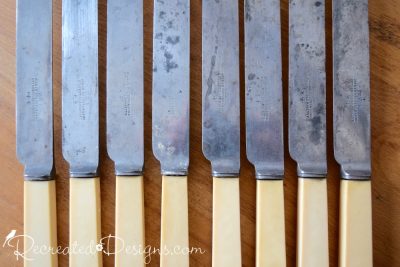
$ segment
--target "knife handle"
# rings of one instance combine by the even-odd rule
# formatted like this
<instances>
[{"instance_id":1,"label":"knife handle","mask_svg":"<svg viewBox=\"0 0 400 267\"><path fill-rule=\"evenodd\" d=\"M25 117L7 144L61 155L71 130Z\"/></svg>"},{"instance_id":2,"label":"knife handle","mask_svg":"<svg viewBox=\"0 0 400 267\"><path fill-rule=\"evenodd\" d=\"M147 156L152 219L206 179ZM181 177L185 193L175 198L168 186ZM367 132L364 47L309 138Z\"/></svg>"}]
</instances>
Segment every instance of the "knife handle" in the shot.
<instances>
[{"instance_id":1,"label":"knife handle","mask_svg":"<svg viewBox=\"0 0 400 267\"><path fill-rule=\"evenodd\" d=\"M184 252L189 249L188 218L188 204L187 181L187 176L162 176L162 196L161 219L161 244L160 267L189 267L189 254Z\"/></svg>"},{"instance_id":2,"label":"knife handle","mask_svg":"<svg viewBox=\"0 0 400 267\"><path fill-rule=\"evenodd\" d=\"M237 177L233 178L215 177L213 179L213 213L212 236L212 267L241 267L241 244L240 221L240 205L239 182L239 178Z\"/></svg>"},{"instance_id":3,"label":"knife handle","mask_svg":"<svg viewBox=\"0 0 400 267\"><path fill-rule=\"evenodd\" d=\"M284 203L283 180L257 180L257 184L256 229L256 267L286 267L286 262L285 235Z\"/></svg>"},{"instance_id":4,"label":"knife handle","mask_svg":"<svg viewBox=\"0 0 400 267\"><path fill-rule=\"evenodd\" d=\"M55 180L49 181L24 181L24 229L25 239L24 239L26 254L25 253L24 267L56 267L58 264L58 258L56 253L47 252L45 253L34 253L33 249L28 249L33 245L39 248L44 246L48 249L52 248L54 252L57 248L56 204L56 199Z\"/></svg>"},{"instance_id":5,"label":"knife handle","mask_svg":"<svg viewBox=\"0 0 400 267\"><path fill-rule=\"evenodd\" d=\"M298 205L297 250L297 267L329 267L328 229L327 198L327 189L326 178L321 179L315 178L299 178L298 193Z\"/></svg>"},{"instance_id":6,"label":"knife handle","mask_svg":"<svg viewBox=\"0 0 400 267\"><path fill-rule=\"evenodd\" d=\"M115 249L116 253L115 258L115 267L141 266L145 266L144 257L144 253L132 253L132 248L141 249L142 251L145 247L144 237L144 204L143 181L143 176L116 176L116 236Z\"/></svg>"},{"instance_id":7,"label":"knife handle","mask_svg":"<svg viewBox=\"0 0 400 267\"><path fill-rule=\"evenodd\" d=\"M372 226L371 191L371 181L363 181L341 180L340 205L340 232L339 257L340 267L373 267L372 237Z\"/></svg>"},{"instance_id":8,"label":"knife handle","mask_svg":"<svg viewBox=\"0 0 400 267\"><path fill-rule=\"evenodd\" d=\"M102 249L100 245L101 232L100 215L100 183L99 178L70 178L70 246L69 267L102 267Z\"/></svg>"}]
</instances>

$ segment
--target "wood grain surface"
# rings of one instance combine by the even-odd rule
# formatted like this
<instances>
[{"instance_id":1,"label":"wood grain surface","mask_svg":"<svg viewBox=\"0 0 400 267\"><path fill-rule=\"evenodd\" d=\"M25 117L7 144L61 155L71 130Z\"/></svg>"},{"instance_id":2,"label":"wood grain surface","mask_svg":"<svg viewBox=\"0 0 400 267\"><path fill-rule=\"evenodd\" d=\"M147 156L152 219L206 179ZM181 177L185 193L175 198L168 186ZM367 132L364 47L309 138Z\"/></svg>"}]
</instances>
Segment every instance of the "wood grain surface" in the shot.
<instances>
[{"instance_id":1,"label":"wood grain surface","mask_svg":"<svg viewBox=\"0 0 400 267\"><path fill-rule=\"evenodd\" d=\"M372 156L373 181L372 186L374 257L375 266L380 267L400 266L400 171L400 74L400 0L370 0L371 86ZM22 266L22 260L16 261L12 248L2 246L5 236L13 229L22 234L23 226L23 168L16 159L15 146L15 0L0 0L0 193L0 266ZM191 0L191 83L190 168L188 181L190 246L205 249L207 253L190 255L191 266L211 266L212 181L209 162L203 157L201 150L201 0ZM152 0L144 0L145 66L145 171L144 179L145 197L146 244L158 248L160 241L161 176L159 170L159 164L152 154L151 143L152 6ZM55 164L57 171L58 242L63 247L68 245L68 203L69 190L68 167L61 153L61 0L54 0L53 61L54 98ZM102 236L114 234L115 190L115 179L113 165L106 152L105 118L106 50L106 0L99 0L99 58L100 92L100 167L102 210ZM331 266L337 266L338 246L339 166L334 162L332 144L332 101L331 8L331 0L327 0L327 54L328 110L328 165L329 245ZM240 189L241 201L242 252L243 266L255 266L255 217L256 185L253 169L244 154L245 143L244 128L242 127L242 148ZM285 199L287 266L295 266L297 179L295 162L289 158L286 140L285 175ZM288 33L288 0L283 0L281 4L283 47L283 65L285 117L287 123ZM242 79L241 101L242 107L241 122L244 127L243 31L243 0L240 4L241 70ZM113 266L114 256L103 255L104 266ZM154 254L148 266L159 266L159 256ZM68 266L68 256L60 255L59 260L60 266Z\"/></svg>"}]
</instances>

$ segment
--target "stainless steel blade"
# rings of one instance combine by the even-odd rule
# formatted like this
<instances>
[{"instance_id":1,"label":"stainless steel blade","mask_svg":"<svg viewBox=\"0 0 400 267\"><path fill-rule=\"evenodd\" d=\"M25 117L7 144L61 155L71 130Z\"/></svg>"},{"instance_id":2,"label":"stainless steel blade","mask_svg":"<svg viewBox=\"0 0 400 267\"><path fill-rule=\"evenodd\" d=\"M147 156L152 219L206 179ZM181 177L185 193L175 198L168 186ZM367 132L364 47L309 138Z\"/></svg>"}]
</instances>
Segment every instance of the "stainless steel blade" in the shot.
<instances>
[{"instance_id":1,"label":"stainless steel blade","mask_svg":"<svg viewBox=\"0 0 400 267\"><path fill-rule=\"evenodd\" d=\"M284 172L283 121L282 98L282 69L281 46L280 0L268 0L264 1L252 0L246 0L245 9L245 67L246 89L246 151L248 160L255 166L256 172L256 178L261 179L275 178L283 177Z\"/></svg>"},{"instance_id":2,"label":"stainless steel blade","mask_svg":"<svg viewBox=\"0 0 400 267\"><path fill-rule=\"evenodd\" d=\"M152 107L153 111L152 124L152 146L154 154L161 164L161 171L163 175L187 175L189 160L189 121L190 57L189 53L190 43L190 39L189 35L190 29L190 0L172 0L170 1L154 1L154 8L153 58L153 84Z\"/></svg>"},{"instance_id":3,"label":"stainless steel blade","mask_svg":"<svg viewBox=\"0 0 400 267\"><path fill-rule=\"evenodd\" d=\"M117 175L140 175L142 172L144 160L143 121L143 0L109 0L107 3L107 146L108 154L115 163L115 170Z\"/></svg>"},{"instance_id":4,"label":"stainless steel blade","mask_svg":"<svg viewBox=\"0 0 400 267\"><path fill-rule=\"evenodd\" d=\"M291 0L289 10L289 149L291 157L298 162L298 177L325 177L327 172L326 149L326 90L325 57L325 2L321 0L316 1L312 0Z\"/></svg>"},{"instance_id":5,"label":"stainless steel blade","mask_svg":"<svg viewBox=\"0 0 400 267\"><path fill-rule=\"evenodd\" d=\"M341 166L342 177L346 179L369 179L371 174L370 115L370 79L369 46L368 11L368 0L335 0L333 3L333 14L334 18L333 23L333 41L334 61L333 68L334 90L334 150L335 158Z\"/></svg>"},{"instance_id":6,"label":"stainless steel blade","mask_svg":"<svg viewBox=\"0 0 400 267\"><path fill-rule=\"evenodd\" d=\"M238 176L240 167L240 103L239 99L240 95L239 90L239 44L238 1L234 0L217 1L213 0L203 0L202 37L202 122L203 152L205 156L211 163L213 176Z\"/></svg>"},{"instance_id":7,"label":"stainless steel blade","mask_svg":"<svg viewBox=\"0 0 400 267\"><path fill-rule=\"evenodd\" d=\"M99 148L99 142L98 135L99 131L98 96L98 21L97 0L73 1L75 0L63 0L62 5L62 117L63 133L63 152L64 158L70 163L70 173L72 177L90 177L95 176L97 172Z\"/></svg>"},{"instance_id":8,"label":"stainless steel blade","mask_svg":"<svg viewBox=\"0 0 400 267\"><path fill-rule=\"evenodd\" d=\"M32 180L46 180L50 178L53 167L53 137L52 92L52 0L40 0L36 1L26 0L17 0L17 7L16 68L16 85L17 149L17 154L18 158L25 167L25 178Z\"/></svg>"}]
</instances>

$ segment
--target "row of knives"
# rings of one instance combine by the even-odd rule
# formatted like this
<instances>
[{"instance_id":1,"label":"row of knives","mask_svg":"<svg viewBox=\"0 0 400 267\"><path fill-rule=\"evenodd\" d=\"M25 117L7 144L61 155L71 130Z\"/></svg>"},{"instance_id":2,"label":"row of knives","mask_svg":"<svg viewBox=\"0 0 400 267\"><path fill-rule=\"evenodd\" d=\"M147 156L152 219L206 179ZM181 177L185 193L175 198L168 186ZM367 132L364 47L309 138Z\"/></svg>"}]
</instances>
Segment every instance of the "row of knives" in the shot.
<instances>
[{"instance_id":1,"label":"row of knives","mask_svg":"<svg viewBox=\"0 0 400 267\"><path fill-rule=\"evenodd\" d=\"M372 267L371 194L368 1L364 0L333 0L333 82L334 154L341 167L340 232L339 264L343 267ZM299 267L329 267L327 199L326 118L325 0L289 0L289 152L296 161L299 180L298 198L297 263ZM244 0L246 155L254 166L257 181L256 266L286 266L283 190L284 166L280 0ZM202 0L202 142L204 155L211 163L213 186L212 266L241 266L239 184L240 152L239 12L237 0ZM70 244L85 246L99 242L101 230L98 166L99 148L98 69L98 0L62 0L62 152L70 167ZM36 244L57 247L53 159L52 70L52 0L17 0L17 154L25 169L24 196L24 232L36 240ZM161 248L188 247L188 226L187 179L189 160L190 0L155 0L154 5L152 115L152 151L160 162L162 180ZM144 161L143 126L143 0L107 0L107 152L115 163L116 183L116 235L128 244L136 246L144 245L143 200L143 180L142 173ZM71 253L68 260L71 267L102 266L101 250L93 253ZM57 266L57 254L38 255L31 252L25 266ZM144 266L144 256L122 252L115 256L115 266ZM189 266L189 255L161 253L161 266Z\"/></svg>"}]
</instances>

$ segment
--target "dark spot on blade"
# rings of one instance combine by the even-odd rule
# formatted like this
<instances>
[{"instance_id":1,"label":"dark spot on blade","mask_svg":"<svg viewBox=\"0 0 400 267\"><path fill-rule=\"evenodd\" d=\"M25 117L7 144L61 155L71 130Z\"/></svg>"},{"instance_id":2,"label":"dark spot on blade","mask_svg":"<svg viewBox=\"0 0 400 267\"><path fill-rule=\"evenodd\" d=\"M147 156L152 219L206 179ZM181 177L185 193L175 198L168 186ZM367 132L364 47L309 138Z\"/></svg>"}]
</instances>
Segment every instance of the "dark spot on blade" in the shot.
<instances>
[{"instance_id":1,"label":"dark spot on blade","mask_svg":"<svg viewBox=\"0 0 400 267\"><path fill-rule=\"evenodd\" d=\"M322 124L321 118L320 116L316 116L311 119L312 126L312 130L309 137L311 142L316 145L320 143L321 136Z\"/></svg>"},{"instance_id":2,"label":"dark spot on blade","mask_svg":"<svg viewBox=\"0 0 400 267\"><path fill-rule=\"evenodd\" d=\"M315 1L315 6L318 7L322 5L323 4L319 1L317 1L316 3Z\"/></svg>"},{"instance_id":3,"label":"dark spot on blade","mask_svg":"<svg viewBox=\"0 0 400 267\"><path fill-rule=\"evenodd\" d=\"M246 0L245 3L245 17L246 21L250 21L252 20L251 11L249 0Z\"/></svg>"},{"instance_id":4,"label":"dark spot on blade","mask_svg":"<svg viewBox=\"0 0 400 267\"><path fill-rule=\"evenodd\" d=\"M159 13L159 17L160 19L164 19L164 18L166 14L166 12L164 11L160 11Z\"/></svg>"},{"instance_id":5,"label":"dark spot on blade","mask_svg":"<svg viewBox=\"0 0 400 267\"><path fill-rule=\"evenodd\" d=\"M165 52L164 55L166 59L165 70L168 72L170 72L171 69L174 69L178 67L177 62L176 64L173 60L172 62L173 56L171 53L167 52Z\"/></svg>"},{"instance_id":6,"label":"dark spot on blade","mask_svg":"<svg viewBox=\"0 0 400 267\"><path fill-rule=\"evenodd\" d=\"M209 120L208 120L203 123L203 127L209 129L207 128L211 128L212 124L213 123Z\"/></svg>"},{"instance_id":7,"label":"dark spot on blade","mask_svg":"<svg viewBox=\"0 0 400 267\"><path fill-rule=\"evenodd\" d=\"M178 43L179 43L180 39L180 37L178 36L173 36L175 37L169 36L168 36L166 40L167 43L170 44L174 45Z\"/></svg>"},{"instance_id":8,"label":"dark spot on blade","mask_svg":"<svg viewBox=\"0 0 400 267\"><path fill-rule=\"evenodd\" d=\"M155 35L155 39L162 39L163 35L162 33L158 33Z\"/></svg>"},{"instance_id":9,"label":"dark spot on blade","mask_svg":"<svg viewBox=\"0 0 400 267\"><path fill-rule=\"evenodd\" d=\"M323 114L325 109L323 104L319 103L315 109L316 114L319 115Z\"/></svg>"},{"instance_id":10,"label":"dark spot on blade","mask_svg":"<svg viewBox=\"0 0 400 267\"><path fill-rule=\"evenodd\" d=\"M250 73L248 76L249 81L250 80L255 80L253 79L257 76L253 73Z\"/></svg>"},{"instance_id":11,"label":"dark spot on blade","mask_svg":"<svg viewBox=\"0 0 400 267\"><path fill-rule=\"evenodd\" d=\"M171 20L167 22L167 26L170 30L173 26L173 20Z\"/></svg>"}]
</instances>

